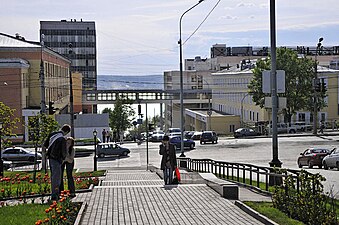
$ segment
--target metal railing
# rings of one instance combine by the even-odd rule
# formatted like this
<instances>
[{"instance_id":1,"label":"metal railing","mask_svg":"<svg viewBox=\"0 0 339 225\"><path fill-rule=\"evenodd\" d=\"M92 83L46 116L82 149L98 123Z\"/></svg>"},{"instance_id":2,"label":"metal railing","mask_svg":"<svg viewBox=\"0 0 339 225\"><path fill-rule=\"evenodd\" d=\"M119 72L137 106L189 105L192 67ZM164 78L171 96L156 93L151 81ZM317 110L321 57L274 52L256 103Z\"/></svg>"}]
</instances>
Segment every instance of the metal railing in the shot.
<instances>
[{"instance_id":1,"label":"metal railing","mask_svg":"<svg viewBox=\"0 0 339 225\"><path fill-rule=\"evenodd\" d=\"M233 181L251 186L256 187L262 190L264 184L264 190L269 192L269 186L281 185L288 176L292 176L295 181L295 188L299 193L300 189L300 179L299 175L302 170L297 170L281 168L266 167L243 163L229 162L221 161L217 161L209 159L194 159L181 157L177 157L178 165L187 165L187 171L202 172L213 173L217 177L221 179ZM304 171L308 174L308 179L312 179L312 183L315 184L314 179L314 174ZM314 184L313 189L318 188Z\"/></svg>"}]
</instances>

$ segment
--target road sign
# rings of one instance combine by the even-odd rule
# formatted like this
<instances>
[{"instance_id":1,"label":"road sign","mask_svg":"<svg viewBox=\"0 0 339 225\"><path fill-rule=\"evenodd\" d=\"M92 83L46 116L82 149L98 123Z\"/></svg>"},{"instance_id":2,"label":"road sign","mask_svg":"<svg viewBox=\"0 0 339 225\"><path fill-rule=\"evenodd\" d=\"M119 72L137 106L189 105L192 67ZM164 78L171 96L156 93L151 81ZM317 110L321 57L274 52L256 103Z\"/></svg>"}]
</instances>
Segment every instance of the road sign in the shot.
<instances>
[{"instance_id":1,"label":"road sign","mask_svg":"<svg viewBox=\"0 0 339 225\"><path fill-rule=\"evenodd\" d=\"M271 72L270 70L266 70L262 72L262 89L263 93L271 93ZM285 93L285 71L283 70L278 70L276 71L277 81L277 86L276 84L277 89L277 93Z\"/></svg>"}]
</instances>

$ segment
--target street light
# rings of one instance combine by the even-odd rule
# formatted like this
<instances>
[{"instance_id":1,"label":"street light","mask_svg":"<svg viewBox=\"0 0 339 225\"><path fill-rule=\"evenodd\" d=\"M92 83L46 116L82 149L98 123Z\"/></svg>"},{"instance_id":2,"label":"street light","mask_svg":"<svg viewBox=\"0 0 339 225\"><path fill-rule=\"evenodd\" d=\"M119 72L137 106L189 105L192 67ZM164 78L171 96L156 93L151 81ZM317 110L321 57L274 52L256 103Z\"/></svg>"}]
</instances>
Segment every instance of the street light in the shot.
<instances>
[{"instance_id":1,"label":"street light","mask_svg":"<svg viewBox=\"0 0 339 225\"><path fill-rule=\"evenodd\" d=\"M97 171L97 154L96 156L97 152L97 132L95 128L93 132L94 140L94 171Z\"/></svg>"},{"instance_id":2,"label":"street light","mask_svg":"<svg viewBox=\"0 0 339 225\"><path fill-rule=\"evenodd\" d=\"M243 123L244 125L244 113L243 110L244 112L243 107L243 103L244 99L251 93L246 93L241 100L241 127L244 127Z\"/></svg>"},{"instance_id":3,"label":"street light","mask_svg":"<svg viewBox=\"0 0 339 225\"><path fill-rule=\"evenodd\" d=\"M1 144L2 140L2 129L3 125L1 121L0 123L0 176L3 177L3 173L4 169L3 167L2 152Z\"/></svg>"},{"instance_id":4,"label":"street light","mask_svg":"<svg viewBox=\"0 0 339 225\"><path fill-rule=\"evenodd\" d=\"M183 136L184 128L184 115L183 96L183 62L182 43L182 19L185 14L191 10L204 1L205 0L199 0L199 2L194 5L183 13L180 18L179 23L179 39L178 43L180 48L179 53L180 51L180 119L181 139L181 153L180 157L185 157L184 150L184 134Z\"/></svg>"},{"instance_id":5,"label":"street light","mask_svg":"<svg viewBox=\"0 0 339 225\"><path fill-rule=\"evenodd\" d=\"M322 39L324 38L320 37L316 48L315 59L314 72L315 70L314 77L313 86L314 90L313 95L314 99L314 103L313 120L313 134L317 135L317 131L318 113L318 103L317 94L316 85L318 81L317 68L317 57L319 53L320 49L322 45L321 42L324 40Z\"/></svg>"},{"instance_id":6,"label":"street light","mask_svg":"<svg viewBox=\"0 0 339 225\"><path fill-rule=\"evenodd\" d=\"M210 132L211 128L211 117L212 113L211 106L211 102L210 102L211 100L210 93L208 93L208 112L207 112L209 120L208 121L208 129ZM205 81L208 86L208 90L209 92L211 91L209 82L206 81L208 80L203 79L203 81Z\"/></svg>"}]
</instances>

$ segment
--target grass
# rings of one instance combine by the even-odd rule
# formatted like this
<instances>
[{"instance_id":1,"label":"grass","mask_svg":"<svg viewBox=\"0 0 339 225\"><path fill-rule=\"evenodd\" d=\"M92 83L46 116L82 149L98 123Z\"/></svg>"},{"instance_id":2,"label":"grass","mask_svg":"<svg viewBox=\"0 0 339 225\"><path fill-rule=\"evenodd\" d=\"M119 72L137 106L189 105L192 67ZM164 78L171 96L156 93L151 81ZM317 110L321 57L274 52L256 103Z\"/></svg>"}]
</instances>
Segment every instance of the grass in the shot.
<instances>
[{"instance_id":1,"label":"grass","mask_svg":"<svg viewBox=\"0 0 339 225\"><path fill-rule=\"evenodd\" d=\"M22 205L8 206L4 207L0 207L0 215L1 221L6 221L6 225L14 225L31 224L35 224L35 223L38 219L45 218L46 214L44 209L48 208L47 205L31 204L20 204Z\"/></svg>"},{"instance_id":2,"label":"grass","mask_svg":"<svg viewBox=\"0 0 339 225\"><path fill-rule=\"evenodd\" d=\"M268 202L243 202L247 205L256 211L270 219L280 225L301 225L305 224L301 222L290 218L282 212L275 208L273 208L273 204Z\"/></svg>"}]
</instances>

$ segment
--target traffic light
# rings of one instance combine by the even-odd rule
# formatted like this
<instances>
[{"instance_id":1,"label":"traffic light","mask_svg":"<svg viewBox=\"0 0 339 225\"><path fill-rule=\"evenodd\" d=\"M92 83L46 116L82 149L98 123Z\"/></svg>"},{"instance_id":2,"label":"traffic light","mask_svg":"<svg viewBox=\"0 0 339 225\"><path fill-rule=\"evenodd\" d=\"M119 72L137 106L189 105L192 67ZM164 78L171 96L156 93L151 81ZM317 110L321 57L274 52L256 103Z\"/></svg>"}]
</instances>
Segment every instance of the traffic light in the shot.
<instances>
[{"instance_id":1,"label":"traffic light","mask_svg":"<svg viewBox=\"0 0 339 225\"><path fill-rule=\"evenodd\" d=\"M51 101L49 103L49 109L48 107L49 113L49 115L53 115L56 111L56 110L53 105L55 104L53 103L55 102Z\"/></svg>"},{"instance_id":2,"label":"traffic light","mask_svg":"<svg viewBox=\"0 0 339 225\"><path fill-rule=\"evenodd\" d=\"M314 82L313 86L314 84L314 88L316 92L320 92L321 90L321 83L319 78L313 80Z\"/></svg>"},{"instance_id":3,"label":"traffic light","mask_svg":"<svg viewBox=\"0 0 339 225\"><path fill-rule=\"evenodd\" d=\"M322 78L321 88L321 92L326 93L327 89L326 84L324 80L324 78Z\"/></svg>"},{"instance_id":4,"label":"traffic light","mask_svg":"<svg viewBox=\"0 0 339 225\"><path fill-rule=\"evenodd\" d=\"M148 130L151 130L149 131L154 130L154 124L148 124L149 128L148 126Z\"/></svg>"}]
</instances>

